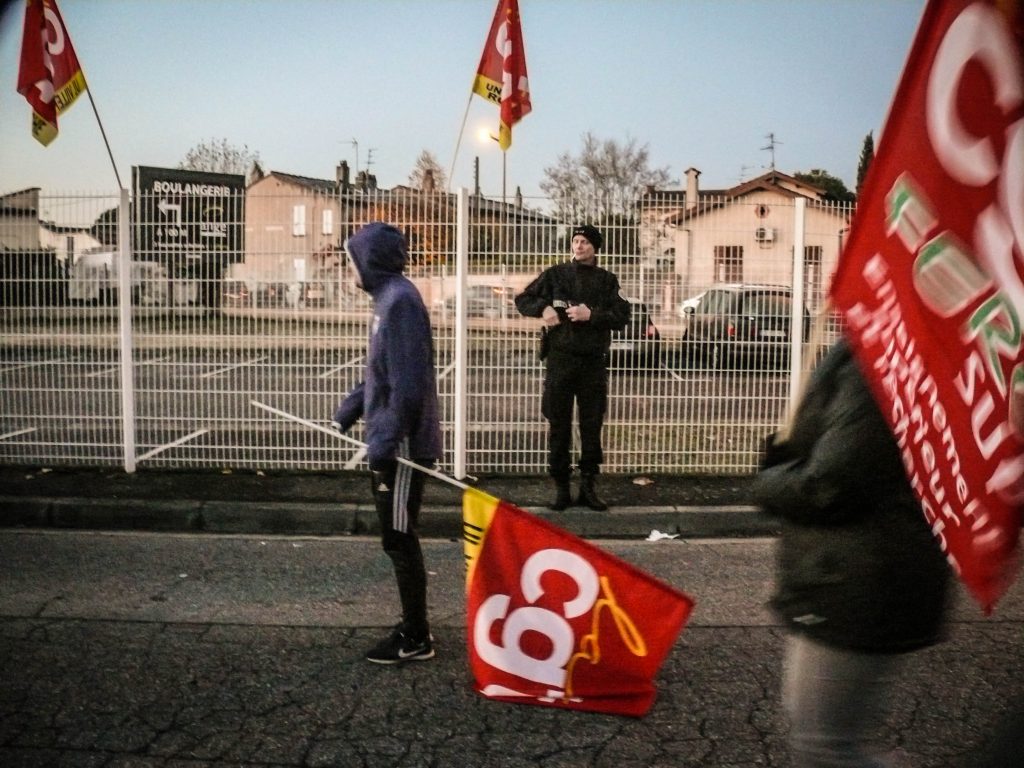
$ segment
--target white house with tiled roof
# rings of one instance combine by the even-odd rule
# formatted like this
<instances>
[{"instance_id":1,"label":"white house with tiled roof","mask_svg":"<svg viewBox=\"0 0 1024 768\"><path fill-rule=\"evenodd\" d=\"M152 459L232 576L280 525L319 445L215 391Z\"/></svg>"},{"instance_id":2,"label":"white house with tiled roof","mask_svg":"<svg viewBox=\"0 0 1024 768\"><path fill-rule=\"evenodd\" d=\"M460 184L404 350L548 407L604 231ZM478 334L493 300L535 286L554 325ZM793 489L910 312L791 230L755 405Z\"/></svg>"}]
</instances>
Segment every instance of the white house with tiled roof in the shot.
<instances>
[{"instance_id":1,"label":"white house with tiled roof","mask_svg":"<svg viewBox=\"0 0 1024 768\"><path fill-rule=\"evenodd\" d=\"M774 170L717 194L701 193L697 181L700 172L692 168L687 171L687 189L679 207L663 216L664 242L669 243L682 298L694 295L715 282L793 284L796 200L805 200L804 231L804 270L807 302L812 311L820 305L837 262L852 214L851 207L825 200L825 191L779 171Z\"/></svg>"}]
</instances>

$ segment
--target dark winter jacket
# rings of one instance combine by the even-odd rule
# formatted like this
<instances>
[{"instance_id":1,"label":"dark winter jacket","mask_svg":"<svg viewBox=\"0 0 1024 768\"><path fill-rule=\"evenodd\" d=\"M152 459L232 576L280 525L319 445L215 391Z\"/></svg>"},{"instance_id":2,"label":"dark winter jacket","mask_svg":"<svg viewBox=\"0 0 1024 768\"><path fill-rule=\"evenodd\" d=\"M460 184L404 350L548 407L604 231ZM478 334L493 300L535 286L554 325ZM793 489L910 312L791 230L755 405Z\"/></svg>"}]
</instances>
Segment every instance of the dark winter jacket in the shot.
<instances>
[{"instance_id":1,"label":"dark winter jacket","mask_svg":"<svg viewBox=\"0 0 1024 768\"><path fill-rule=\"evenodd\" d=\"M344 400L335 412L334 421L347 431L362 415L366 426L367 458L371 469L382 469L396 458L402 441L408 439L409 459L436 460L443 456L431 328L428 314L418 290L402 273L407 260L407 249L404 237L395 227L377 222L366 225L347 241L347 250L358 271L363 288L373 297L373 310L364 379Z\"/></svg>"},{"instance_id":2,"label":"dark winter jacket","mask_svg":"<svg viewBox=\"0 0 1024 768\"><path fill-rule=\"evenodd\" d=\"M595 265L586 266L574 260L560 263L546 269L515 298L517 308L523 316L540 317L547 306L552 306L559 314L561 321L557 326L546 328L548 353L554 356L571 356L597 358L604 356L609 351L611 332L624 329L630 319L630 304L621 294L618 280L614 274ZM591 311L591 318L585 322L571 322L564 312L570 305L585 304Z\"/></svg>"},{"instance_id":3,"label":"dark winter jacket","mask_svg":"<svg viewBox=\"0 0 1024 768\"><path fill-rule=\"evenodd\" d=\"M830 351L813 374L794 421L789 441L768 451L764 468L753 482L753 497L768 513L781 518L782 530L778 544L777 587L772 606L791 628L827 644L869 652L904 652L939 641L947 602L950 571L907 479L896 443L873 398L846 341L841 341Z\"/></svg>"}]
</instances>

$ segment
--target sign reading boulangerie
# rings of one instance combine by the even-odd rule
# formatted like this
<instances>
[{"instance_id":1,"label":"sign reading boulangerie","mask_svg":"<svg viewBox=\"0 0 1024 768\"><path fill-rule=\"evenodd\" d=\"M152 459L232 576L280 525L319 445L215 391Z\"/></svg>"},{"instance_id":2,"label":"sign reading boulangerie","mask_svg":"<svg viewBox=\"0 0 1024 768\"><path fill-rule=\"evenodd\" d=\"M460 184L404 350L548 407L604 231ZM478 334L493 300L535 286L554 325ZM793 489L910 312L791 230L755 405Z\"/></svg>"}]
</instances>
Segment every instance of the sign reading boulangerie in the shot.
<instances>
[{"instance_id":1,"label":"sign reading boulangerie","mask_svg":"<svg viewBox=\"0 0 1024 768\"><path fill-rule=\"evenodd\" d=\"M899 444L909 478L922 503L924 514L958 574L987 612L1016 575L1024 486L1024 350L1021 339L1024 310L1024 73L1019 2L969 2L965 0L932 0L927 6L865 185L851 233L832 287L833 300L845 316L850 338Z\"/></svg>"}]
</instances>

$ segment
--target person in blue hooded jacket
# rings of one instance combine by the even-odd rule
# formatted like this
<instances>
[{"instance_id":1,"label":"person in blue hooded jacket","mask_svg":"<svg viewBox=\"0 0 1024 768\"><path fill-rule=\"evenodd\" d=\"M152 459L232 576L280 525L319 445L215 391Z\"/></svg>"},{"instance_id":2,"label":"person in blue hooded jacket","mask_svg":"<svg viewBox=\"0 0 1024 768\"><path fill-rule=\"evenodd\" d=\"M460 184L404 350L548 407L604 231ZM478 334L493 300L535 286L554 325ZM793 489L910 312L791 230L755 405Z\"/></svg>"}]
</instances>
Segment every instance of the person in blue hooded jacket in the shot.
<instances>
[{"instance_id":1,"label":"person in blue hooded jacket","mask_svg":"<svg viewBox=\"0 0 1024 768\"><path fill-rule=\"evenodd\" d=\"M373 311L363 380L345 398L334 413L333 424L344 433L362 416L364 420L368 462L372 477L372 492L380 524L382 547L394 565L403 618L387 638L368 651L366 658L373 663L390 664L433 658L435 652L427 618L426 573L416 530L426 475L397 460L404 458L430 468L443 455L431 328L427 310L415 285L403 274L408 258L407 242L401 232L389 223L373 222L363 227L346 241L350 273L356 285L372 295Z\"/></svg>"}]
</instances>

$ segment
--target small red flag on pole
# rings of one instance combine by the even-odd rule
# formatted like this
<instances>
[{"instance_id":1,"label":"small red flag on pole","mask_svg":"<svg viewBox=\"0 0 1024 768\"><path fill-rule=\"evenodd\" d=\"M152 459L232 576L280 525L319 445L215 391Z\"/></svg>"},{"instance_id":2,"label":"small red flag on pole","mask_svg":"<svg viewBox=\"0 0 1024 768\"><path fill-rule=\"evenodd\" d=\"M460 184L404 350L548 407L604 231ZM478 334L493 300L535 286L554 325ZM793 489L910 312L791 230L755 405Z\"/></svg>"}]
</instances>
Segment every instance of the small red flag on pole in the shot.
<instances>
[{"instance_id":1,"label":"small red flag on pole","mask_svg":"<svg viewBox=\"0 0 1024 768\"><path fill-rule=\"evenodd\" d=\"M655 677L694 608L694 599L611 554L507 502L471 488L463 493L464 547L467 563L467 636L470 664L479 693L494 700L640 717L647 712L656 698Z\"/></svg>"},{"instance_id":2,"label":"small red flag on pole","mask_svg":"<svg viewBox=\"0 0 1024 768\"><path fill-rule=\"evenodd\" d=\"M27 100L33 111L32 124L32 135L45 146L55 138L58 132L57 117L71 105L87 88L84 76L55 0L27 0L17 90Z\"/></svg>"},{"instance_id":3,"label":"small red flag on pole","mask_svg":"<svg viewBox=\"0 0 1024 768\"><path fill-rule=\"evenodd\" d=\"M473 85L473 92L500 107L500 124L498 140L502 150L507 150L511 144L511 127L531 111L531 107L523 38L518 4L518 0L499 0Z\"/></svg>"}]
</instances>

